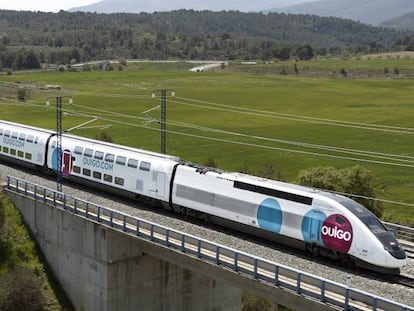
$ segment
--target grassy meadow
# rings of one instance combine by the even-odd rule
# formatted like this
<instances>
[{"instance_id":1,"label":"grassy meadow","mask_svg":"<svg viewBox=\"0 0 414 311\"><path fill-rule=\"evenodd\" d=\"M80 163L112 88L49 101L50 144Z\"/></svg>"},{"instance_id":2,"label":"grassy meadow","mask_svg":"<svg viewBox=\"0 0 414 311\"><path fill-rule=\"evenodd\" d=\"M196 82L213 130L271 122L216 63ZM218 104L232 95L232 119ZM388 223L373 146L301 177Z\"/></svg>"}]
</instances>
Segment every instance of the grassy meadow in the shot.
<instances>
[{"instance_id":1,"label":"grassy meadow","mask_svg":"<svg viewBox=\"0 0 414 311\"><path fill-rule=\"evenodd\" d=\"M334 77L328 73L345 67L350 73L357 64L361 72L372 70L373 59L344 60L299 62L299 68L318 66L318 72L328 72L320 77L289 74L271 74L264 64L242 68L238 65L213 72L189 73L190 64L130 64L123 71L59 72L0 75L0 89L1 119L54 129L56 122L55 99L51 98L49 107L44 104L48 96L73 96L73 105L69 105L67 97L63 98L64 117L63 128L68 129L97 117L98 120L72 131L73 134L94 137L104 130L117 143L155 151L160 151L160 137L159 126L160 110L154 107L160 104L160 92L156 91L156 99L151 98L152 91L166 88L175 90L176 97L167 96L167 152L201 165L213 159L219 168L226 170L248 169L252 173L259 171L266 164L272 164L285 181L294 182L300 170L318 166L332 166L338 169L356 165L360 165L370 170L374 176L376 196L384 200L408 203L412 206L386 203L385 220L414 225L414 86L413 79L393 76L393 68L397 67L406 76L414 72L414 59L404 58L382 58L375 68L380 74L384 67L390 68L391 76L360 77L352 78ZM16 97L18 87L25 88L29 97L26 102L17 102ZM281 65L292 67L290 63L269 65L275 73ZM44 90L44 85L60 85L60 90ZM303 143L324 146L317 149ZM348 149L340 152L327 147ZM111 126L105 129L94 127L99 125Z\"/></svg>"}]
</instances>

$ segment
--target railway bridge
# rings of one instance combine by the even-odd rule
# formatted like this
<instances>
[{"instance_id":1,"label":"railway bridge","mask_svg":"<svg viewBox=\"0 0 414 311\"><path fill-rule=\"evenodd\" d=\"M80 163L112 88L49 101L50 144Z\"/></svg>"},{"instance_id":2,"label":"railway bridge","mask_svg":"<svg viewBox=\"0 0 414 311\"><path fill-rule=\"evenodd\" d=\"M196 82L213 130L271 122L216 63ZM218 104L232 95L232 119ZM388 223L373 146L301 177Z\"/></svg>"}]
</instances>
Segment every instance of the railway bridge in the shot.
<instances>
[{"instance_id":1,"label":"railway bridge","mask_svg":"<svg viewBox=\"0 0 414 311\"><path fill-rule=\"evenodd\" d=\"M327 311L332 310L383 310L414 311L410 307L324 279L199 238L174 230L101 206L56 191L24 180L8 176L5 189L19 210L41 248L50 266L77 310L197 310L241 310L241 292L245 291L265 298L275 303L297 310Z\"/></svg>"}]
</instances>

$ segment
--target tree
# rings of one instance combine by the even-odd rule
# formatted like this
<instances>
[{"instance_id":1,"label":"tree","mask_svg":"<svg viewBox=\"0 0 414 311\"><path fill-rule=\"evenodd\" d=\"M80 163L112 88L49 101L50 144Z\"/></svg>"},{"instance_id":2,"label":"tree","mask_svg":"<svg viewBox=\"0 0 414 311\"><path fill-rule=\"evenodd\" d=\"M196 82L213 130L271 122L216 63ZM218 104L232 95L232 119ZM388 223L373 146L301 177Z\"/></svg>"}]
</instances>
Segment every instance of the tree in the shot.
<instances>
[{"instance_id":1,"label":"tree","mask_svg":"<svg viewBox=\"0 0 414 311\"><path fill-rule=\"evenodd\" d=\"M374 213L376 216L381 217L383 212L383 207L381 202L369 199L374 197L374 189L372 184L373 178L371 172L360 166L355 166L337 171L334 167L319 167L301 171L298 176L298 184L325 190L351 194L360 196L362 197L350 197L353 199L363 205Z\"/></svg>"},{"instance_id":2,"label":"tree","mask_svg":"<svg viewBox=\"0 0 414 311\"><path fill-rule=\"evenodd\" d=\"M28 50L22 48L19 52L18 50L15 66L18 69L37 69L41 67L40 64L38 57L33 50L26 51Z\"/></svg>"},{"instance_id":3,"label":"tree","mask_svg":"<svg viewBox=\"0 0 414 311\"><path fill-rule=\"evenodd\" d=\"M314 57L314 53L312 48L309 44L298 48L297 50L297 54L300 60L309 60L313 58Z\"/></svg>"},{"instance_id":4,"label":"tree","mask_svg":"<svg viewBox=\"0 0 414 311\"><path fill-rule=\"evenodd\" d=\"M343 192L353 194L364 196L360 198L353 198L357 201L372 211L376 216L381 217L383 213L383 207L381 202L373 200L367 199L375 196L373 185L373 177L372 173L368 170L360 166L352 166L354 167L347 168L340 171L343 176Z\"/></svg>"},{"instance_id":5,"label":"tree","mask_svg":"<svg viewBox=\"0 0 414 311\"><path fill-rule=\"evenodd\" d=\"M341 182L341 177L339 171L332 167L317 167L306 170L301 171L298 176L298 183L305 186L328 190L329 191L336 191L340 188Z\"/></svg>"}]
</instances>

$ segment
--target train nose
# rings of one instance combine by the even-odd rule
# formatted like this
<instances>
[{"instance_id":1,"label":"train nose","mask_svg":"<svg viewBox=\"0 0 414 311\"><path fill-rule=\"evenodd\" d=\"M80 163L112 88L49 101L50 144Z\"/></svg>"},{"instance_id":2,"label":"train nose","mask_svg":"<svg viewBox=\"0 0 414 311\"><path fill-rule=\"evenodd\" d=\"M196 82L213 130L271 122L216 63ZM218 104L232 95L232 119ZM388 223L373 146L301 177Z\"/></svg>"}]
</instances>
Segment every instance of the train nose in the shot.
<instances>
[{"instance_id":1,"label":"train nose","mask_svg":"<svg viewBox=\"0 0 414 311\"><path fill-rule=\"evenodd\" d=\"M388 233L380 237L380 241L381 241L386 251L395 258L400 260L404 260L407 258L406 255L405 251L402 247L400 243L398 241L394 236L394 235L389 232L386 232Z\"/></svg>"},{"instance_id":2,"label":"train nose","mask_svg":"<svg viewBox=\"0 0 414 311\"><path fill-rule=\"evenodd\" d=\"M384 247L386 251L388 251L394 258L402 260L407 259L406 254L403 248L399 245L396 247L390 246L386 246Z\"/></svg>"},{"instance_id":3,"label":"train nose","mask_svg":"<svg viewBox=\"0 0 414 311\"><path fill-rule=\"evenodd\" d=\"M400 244L396 239L391 239L387 241L384 241L384 249L389 253L395 258L401 260L406 260L407 257L405 251Z\"/></svg>"}]
</instances>

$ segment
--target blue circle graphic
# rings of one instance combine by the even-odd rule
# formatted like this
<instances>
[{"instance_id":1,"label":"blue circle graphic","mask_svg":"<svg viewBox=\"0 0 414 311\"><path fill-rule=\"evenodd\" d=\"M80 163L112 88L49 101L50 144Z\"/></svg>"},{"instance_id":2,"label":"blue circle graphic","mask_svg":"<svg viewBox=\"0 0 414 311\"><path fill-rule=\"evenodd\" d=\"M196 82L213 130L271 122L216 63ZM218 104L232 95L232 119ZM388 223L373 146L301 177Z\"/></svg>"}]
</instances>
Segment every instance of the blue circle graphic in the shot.
<instances>
[{"instance_id":1,"label":"blue circle graphic","mask_svg":"<svg viewBox=\"0 0 414 311\"><path fill-rule=\"evenodd\" d=\"M322 240L321 233L321 228L324 222L327 217L323 211L317 210L310 210L304 217L302 221L302 234L305 241L309 243L316 243L321 246L324 245Z\"/></svg>"},{"instance_id":2,"label":"blue circle graphic","mask_svg":"<svg viewBox=\"0 0 414 311\"><path fill-rule=\"evenodd\" d=\"M282 222L283 220L283 216L281 208L279 202L272 198L268 198L262 202L259 206L257 214L258 223L260 228L277 233L281 231Z\"/></svg>"}]
</instances>

